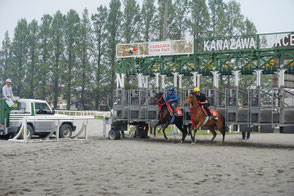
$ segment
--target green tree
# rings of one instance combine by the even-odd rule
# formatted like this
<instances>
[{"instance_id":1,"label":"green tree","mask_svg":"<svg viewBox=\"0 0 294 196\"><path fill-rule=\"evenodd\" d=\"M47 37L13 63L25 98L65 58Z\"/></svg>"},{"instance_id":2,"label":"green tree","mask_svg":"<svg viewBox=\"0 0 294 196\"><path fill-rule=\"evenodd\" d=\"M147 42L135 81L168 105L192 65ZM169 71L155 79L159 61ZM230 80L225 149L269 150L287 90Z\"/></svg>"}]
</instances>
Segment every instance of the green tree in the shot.
<instances>
[{"instance_id":1,"label":"green tree","mask_svg":"<svg viewBox=\"0 0 294 196\"><path fill-rule=\"evenodd\" d=\"M1 84L4 83L7 78L11 77L9 70L9 67L11 67L11 41L9 37L8 31L6 31L5 34L4 40L2 42L2 50L0 58L0 66L1 74L0 76L1 80Z\"/></svg>"},{"instance_id":2,"label":"green tree","mask_svg":"<svg viewBox=\"0 0 294 196\"><path fill-rule=\"evenodd\" d=\"M77 80L76 80L78 84L77 87L81 89L80 95L81 109L85 109L85 102L89 100L89 96L85 97L86 91L88 88L88 93L86 94L89 94L90 83L91 75L92 71L90 63L90 59L92 55L91 51L93 47L93 39L91 25L87 9L84 9L82 16L81 24L79 33L80 35L79 53L78 54L80 61L80 66L78 66Z\"/></svg>"},{"instance_id":3,"label":"green tree","mask_svg":"<svg viewBox=\"0 0 294 196\"><path fill-rule=\"evenodd\" d=\"M39 72L38 77L39 83L39 87L36 92L38 97L44 100L44 99L48 99L48 95L51 94L48 86L48 82L50 78L50 53L52 50L52 31L51 27L52 21L52 17L47 14L42 17L42 22L39 28L39 43L40 41L39 48Z\"/></svg>"},{"instance_id":4,"label":"green tree","mask_svg":"<svg viewBox=\"0 0 294 196\"><path fill-rule=\"evenodd\" d=\"M26 97L33 98L35 98L35 90L38 85L38 80L36 76L37 76L39 71L38 60L38 55L39 41L38 37L39 29L38 24L36 20L33 20L29 23L28 28L28 59L25 84L26 82Z\"/></svg>"},{"instance_id":5,"label":"green tree","mask_svg":"<svg viewBox=\"0 0 294 196\"><path fill-rule=\"evenodd\" d=\"M164 15L165 1L163 0L158 0L158 6L156 14L156 23L157 31L155 32L156 34L156 40L163 40L164 24ZM171 35L171 27L175 26L174 25L175 15L175 9L172 3L172 0L168 0L168 4L167 23L167 38L169 39Z\"/></svg>"},{"instance_id":6,"label":"green tree","mask_svg":"<svg viewBox=\"0 0 294 196\"><path fill-rule=\"evenodd\" d=\"M122 14L120 10L121 5L120 0L111 0L109 7L109 12L107 20L107 32L108 36L107 41L107 53L108 63L110 66L110 86L109 90L112 91L108 93L112 93L115 83L115 68L116 70L115 63L116 63L115 59L116 55L116 44L118 43L120 28L120 23Z\"/></svg>"},{"instance_id":7,"label":"green tree","mask_svg":"<svg viewBox=\"0 0 294 196\"><path fill-rule=\"evenodd\" d=\"M63 76L63 82L65 90L65 97L67 101L67 109L70 109L71 100L73 93L73 89L75 86L76 73L77 63L77 57L78 45L80 30L80 18L77 12L76 11L71 9L67 14L65 18L65 56L64 63L62 68Z\"/></svg>"},{"instance_id":8,"label":"green tree","mask_svg":"<svg viewBox=\"0 0 294 196\"><path fill-rule=\"evenodd\" d=\"M16 27L14 31L14 37L11 48L12 52L12 63L10 68L9 71L12 75L11 74L11 78L13 82L14 95L22 97L26 96L25 95L25 76L27 63L28 53L28 25L26 19L20 19L18 22Z\"/></svg>"},{"instance_id":9,"label":"green tree","mask_svg":"<svg viewBox=\"0 0 294 196\"><path fill-rule=\"evenodd\" d=\"M227 22L225 13L226 5L223 1L224 0L208 0L208 4L210 9L211 17L211 35L215 37L216 36L222 36L226 35L227 31L226 26L227 26Z\"/></svg>"},{"instance_id":10,"label":"green tree","mask_svg":"<svg viewBox=\"0 0 294 196\"><path fill-rule=\"evenodd\" d=\"M239 3L234 0L228 1L226 13L227 23L227 35L230 36L239 35L241 34L244 18L244 17L241 13L240 3Z\"/></svg>"},{"instance_id":11,"label":"green tree","mask_svg":"<svg viewBox=\"0 0 294 196\"><path fill-rule=\"evenodd\" d=\"M187 20L187 25L190 32L194 39L200 36L207 35L207 34L209 30L210 19L209 16L208 8L205 0L193 0L189 2L189 11L191 15Z\"/></svg>"},{"instance_id":12,"label":"green tree","mask_svg":"<svg viewBox=\"0 0 294 196\"><path fill-rule=\"evenodd\" d=\"M253 22L251 21L250 21L247 17L243 23L243 26L241 32L241 34L245 35L249 35L256 34L257 32L257 30Z\"/></svg>"},{"instance_id":13,"label":"green tree","mask_svg":"<svg viewBox=\"0 0 294 196\"><path fill-rule=\"evenodd\" d=\"M156 30L155 23L155 18L156 8L154 4L155 2L155 0L144 0L141 13L142 25L141 29L143 36L143 40L147 42L148 42L153 39L155 28Z\"/></svg>"},{"instance_id":14,"label":"green tree","mask_svg":"<svg viewBox=\"0 0 294 196\"><path fill-rule=\"evenodd\" d=\"M94 60L93 67L95 76L94 91L95 109L97 110L99 109L99 105L103 96L101 96L102 91L103 93L102 86L102 79L106 69L105 64L103 64L103 60L105 56L105 52L107 33L106 24L107 26L107 20L108 14L106 6L101 5L98 9L97 7L97 13L92 16L93 25L94 31L94 48L93 52Z\"/></svg>"},{"instance_id":15,"label":"green tree","mask_svg":"<svg viewBox=\"0 0 294 196\"><path fill-rule=\"evenodd\" d=\"M123 0L124 7L124 11L122 17L123 24L122 25L122 36L123 40L127 43L129 43L133 41L139 40L140 18L140 8L136 1L137 0Z\"/></svg>"},{"instance_id":16,"label":"green tree","mask_svg":"<svg viewBox=\"0 0 294 196\"><path fill-rule=\"evenodd\" d=\"M50 53L51 60L50 61L51 66L49 66L51 70L52 74L53 92L53 101L54 107L56 110L58 102L58 98L60 94L60 87L61 67L62 61L64 57L63 52L64 54L64 20L63 16L60 11L57 11L54 16L53 19L51 27L51 33L50 31L52 42L52 49Z\"/></svg>"},{"instance_id":17,"label":"green tree","mask_svg":"<svg viewBox=\"0 0 294 196\"><path fill-rule=\"evenodd\" d=\"M172 26L170 26L170 39L175 40L179 40L184 38L187 26L187 19L188 13L187 15L188 9L188 0L176 0L173 5L175 11L174 12L174 22Z\"/></svg>"}]
</instances>

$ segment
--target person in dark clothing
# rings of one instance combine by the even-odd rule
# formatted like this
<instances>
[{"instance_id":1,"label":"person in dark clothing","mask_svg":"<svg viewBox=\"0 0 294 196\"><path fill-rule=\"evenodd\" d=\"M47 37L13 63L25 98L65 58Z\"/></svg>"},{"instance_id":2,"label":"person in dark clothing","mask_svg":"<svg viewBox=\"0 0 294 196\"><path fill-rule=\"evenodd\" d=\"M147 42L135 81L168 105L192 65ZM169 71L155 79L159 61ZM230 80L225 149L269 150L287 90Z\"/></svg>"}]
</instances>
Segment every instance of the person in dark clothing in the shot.
<instances>
[{"instance_id":1,"label":"person in dark clothing","mask_svg":"<svg viewBox=\"0 0 294 196\"><path fill-rule=\"evenodd\" d=\"M171 121L172 122L174 121L175 117L176 113L177 115L176 107L177 109L178 100L178 96L176 92L173 87L169 87L168 90L168 92L165 98L166 103L167 101L171 101L169 103L173 110L173 117Z\"/></svg>"},{"instance_id":2,"label":"person in dark clothing","mask_svg":"<svg viewBox=\"0 0 294 196\"><path fill-rule=\"evenodd\" d=\"M199 104L203 105L209 117L209 119L213 118L215 119L214 115L213 117L208 107L210 106L210 105L205 94L201 92L199 88L198 89L197 87L193 89L193 91L195 94L199 102Z\"/></svg>"}]
</instances>

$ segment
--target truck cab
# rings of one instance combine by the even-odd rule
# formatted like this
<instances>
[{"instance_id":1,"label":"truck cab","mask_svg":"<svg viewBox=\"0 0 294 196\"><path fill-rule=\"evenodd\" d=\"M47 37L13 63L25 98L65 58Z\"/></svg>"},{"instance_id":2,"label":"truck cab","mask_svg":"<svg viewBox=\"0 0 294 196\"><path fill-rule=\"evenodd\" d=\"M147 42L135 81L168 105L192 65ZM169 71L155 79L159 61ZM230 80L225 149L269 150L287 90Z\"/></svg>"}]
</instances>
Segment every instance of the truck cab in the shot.
<instances>
[{"instance_id":1,"label":"truck cab","mask_svg":"<svg viewBox=\"0 0 294 196\"><path fill-rule=\"evenodd\" d=\"M5 108L8 112L4 121L5 122L3 128L0 127L0 134L5 135L9 134L12 135L16 134L21 126L22 120L25 117L36 116L47 116L47 118L43 120L28 119L27 123L28 131L28 135L29 139L33 135L46 136L55 129L55 125L58 118L62 119L63 115L57 115L51 108L49 104L45 100L31 99L19 99L17 103L17 107L13 109L8 107L2 107L5 111ZM73 120L60 120L59 123L61 123L59 132L60 132L59 137L63 138L64 137L71 137L74 130L75 132L76 127L74 124ZM7 104L2 101L1 104Z\"/></svg>"}]
</instances>

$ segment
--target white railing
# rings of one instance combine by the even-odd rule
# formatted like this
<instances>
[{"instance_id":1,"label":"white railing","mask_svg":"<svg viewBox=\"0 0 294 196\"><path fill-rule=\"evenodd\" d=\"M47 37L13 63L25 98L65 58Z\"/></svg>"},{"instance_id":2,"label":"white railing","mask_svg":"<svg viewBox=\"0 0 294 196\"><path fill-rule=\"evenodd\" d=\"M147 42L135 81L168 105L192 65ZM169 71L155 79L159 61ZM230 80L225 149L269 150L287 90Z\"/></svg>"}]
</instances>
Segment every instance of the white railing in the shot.
<instances>
[{"instance_id":1,"label":"white railing","mask_svg":"<svg viewBox=\"0 0 294 196\"><path fill-rule=\"evenodd\" d=\"M109 111L90 111L92 110L86 111L81 111L65 110L55 110L55 113L58 114L62 114L72 116L94 116L94 118L101 117L105 117L110 118L111 114L111 112Z\"/></svg>"},{"instance_id":2,"label":"white railing","mask_svg":"<svg viewBox=\"0 0 294 196\"><path fill-rule=\"evenodd\" d=\"M43 139L37 141L52 141L48 139L55 133L56 137L55 141L59 141L60 140L59 135L59 131L60 127L64 121L65 120L83 120L83 124L81 128L78 133L70 138L66 138L69 139L80 139L78 138L83 132L84 134L84 139L87 140L88 138L88 132L87 127L89 118L90 119L94 119L94 116L66 116L61 118L56 116L32 116L28 117L25 117L22 119L22 123L18 133L16 134L14 138L10 139L9 140L9 141L18 142L22 142L26 143L28 142L27 133L27 122L30 121L35 121L54 120L55 122L55 128ZM24 139L19 139L22 134L23 138Z\"/></svg>"}]
</instances>

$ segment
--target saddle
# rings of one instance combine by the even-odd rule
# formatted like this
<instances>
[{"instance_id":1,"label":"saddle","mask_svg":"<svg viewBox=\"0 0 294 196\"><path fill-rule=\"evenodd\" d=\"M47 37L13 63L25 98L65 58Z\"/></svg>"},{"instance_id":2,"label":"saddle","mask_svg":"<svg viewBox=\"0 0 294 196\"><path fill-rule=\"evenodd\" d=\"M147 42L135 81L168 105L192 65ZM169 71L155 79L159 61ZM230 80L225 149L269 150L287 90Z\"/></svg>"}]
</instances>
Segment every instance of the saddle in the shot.
<instances>
[{"instance_id":1,"label":"saddle","mask_svg":"<svg viewBox=\"0 0 294 196\"><path fill-rule=\"evenodd\" d=\"M217 112L215 110L211 109L209 109L213 117L217 118ZM204 107L205 106L201 105L201 108L205 116L208 116L207 112Z\"/></svg>"},{"instance_id":2,"label":"saddle","mask_svg":"<svg viewBox=\"0 0 294 196\"><path fill-rule=\"evenodd\" d=\"M176 110L177 110L176 113L177 116L183 116L183 113L180 107L177 107ZM171 116L173 116L173 112L174 113L172 108L169 104L168 107L168 109L170 113Z\"/></svg>"}]
</instances>

